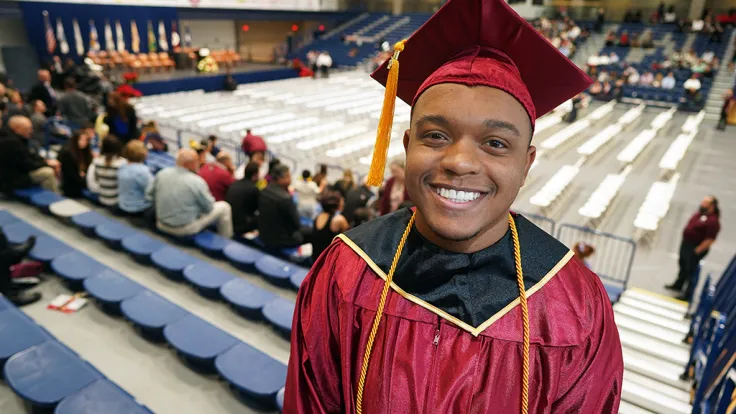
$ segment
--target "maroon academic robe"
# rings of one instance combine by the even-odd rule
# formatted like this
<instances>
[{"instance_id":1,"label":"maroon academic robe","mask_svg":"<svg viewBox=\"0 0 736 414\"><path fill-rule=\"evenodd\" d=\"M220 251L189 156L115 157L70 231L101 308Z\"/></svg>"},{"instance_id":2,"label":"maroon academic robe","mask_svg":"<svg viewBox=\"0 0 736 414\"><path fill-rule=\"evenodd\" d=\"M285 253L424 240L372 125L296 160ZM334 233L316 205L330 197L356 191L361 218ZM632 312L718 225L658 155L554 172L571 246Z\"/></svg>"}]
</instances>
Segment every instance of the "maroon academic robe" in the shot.
<instances>
[{"instance_id":1,"label":"maroon academic robe","mask_svg":"<svg viewBox=\"0 0 736 414\"><path fill-rule=\"evenodd\" d=\"M514 299L476 328L392 283L369 364L363 402L363 413L519 413L521 403L522 323L518 297ZM610 302L599 278L573 257L573 253L521 216L517 215L531 330L529 397L529 413L617 413L621 394L623 367L622 352ZM340 236L320 257L300 289L295 311L285 398L284 413L354 413L356 392L365 349L390 261L410 215L407 209L378 219ZM421 262L409 266L421 268ZM442 264L430 264L434 269Z\"/></svg>"}]
</instances>

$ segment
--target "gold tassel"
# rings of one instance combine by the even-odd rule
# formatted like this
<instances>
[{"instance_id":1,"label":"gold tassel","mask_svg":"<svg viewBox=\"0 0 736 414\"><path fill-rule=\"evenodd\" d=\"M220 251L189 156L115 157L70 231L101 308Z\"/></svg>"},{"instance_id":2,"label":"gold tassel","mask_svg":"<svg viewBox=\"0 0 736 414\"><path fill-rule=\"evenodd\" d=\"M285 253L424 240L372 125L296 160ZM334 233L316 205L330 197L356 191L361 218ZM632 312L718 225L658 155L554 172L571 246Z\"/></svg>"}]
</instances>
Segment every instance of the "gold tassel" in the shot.
<instances>
[{"instance_id":1,"label":"gold tassel","mask_svg":"<svg viewBox=\"0 0 736 414\"><path fill-rule=\"evenodd\" d=\"M383 183L384 173L386 165L388 147L390 142L398 84L399 70L399 55L404 49L405 40L397 42L394 48L394 53L388 64L389 71L385 88L384 100L377 129L377 133L373 156L366 183L370 186L381 186Z\"/></svg>"}]
</instances>

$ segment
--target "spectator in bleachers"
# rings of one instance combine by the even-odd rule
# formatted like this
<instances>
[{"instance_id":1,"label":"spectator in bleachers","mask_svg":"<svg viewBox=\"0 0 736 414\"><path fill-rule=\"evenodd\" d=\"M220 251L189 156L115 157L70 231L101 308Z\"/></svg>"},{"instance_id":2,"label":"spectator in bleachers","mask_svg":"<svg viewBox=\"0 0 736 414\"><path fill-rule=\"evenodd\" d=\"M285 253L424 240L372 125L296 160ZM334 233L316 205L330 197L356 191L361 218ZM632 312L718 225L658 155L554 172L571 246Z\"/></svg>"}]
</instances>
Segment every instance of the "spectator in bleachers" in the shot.
<instances>
[{"instance_id":1,"label":"spectator in bleachers","mask_svg":"<svg viewBox=\"0 0 736 414\"><path fill-rule=\"evenodd\" d=\"M653 38L653 34L651 30L652 29L646 29L642 35L639 39L639 43L640 47L648 49L648 48L652 48L654 47Z\"/></svg>"},{"instance_id":2,"label":"spectator in bleachers","mask_svg":"<svg viewBox=\"0 0 736 414\"><path fill-rule=\"evenodd\" d=\"M679 48L675 48L670 60L677 68L681 68L683 66L684 62L685 54Z\"/></svg>"},{"instance_id":3,"label":"spectator in bleachers","mask_svg":"<svg viewBox=\"0 0 736 414\"><path fill-rule=\"evenodd\" d=\"M312 79L316 79L318 67L317 66L317 61L318 53L313 50L311 50L306 53L307 63L312 72Z\"/></svg>"},{"instance_id":4,"label":"spectator in bleachers","mask_svg":"<svg viewBox=\"0 0 736 414\"><path fill-rule=\"evenodd\" d=\"M683 232L679 255L679 270L676 282L665 287L668 289L683 293L677 298L683 300L689 300L692 292L695 287L691 282L700 262L708 253L716 239L721 227L720 222L720 212L717 199L713 196L707 196L702 201L697 212L690 218Z\"/></svg>"},{"instance_id":5,"label":"spectator in bleachers","mask_svg":"<svg viewBox=\"0 0 736 414\"><path fill-rule=\"evenodd\" d=\"M206 183L197 173L199 169L199 157L194 150L186 148L178 151L175 167L166 168L157 174L152 184L147 191L147 199L152 200L155 207L157 226L162 232L177 236L189 236L197 234L212 224L216 224L218 232L222 237L229 238L233 235L231 206L225 201L215 201L208 188Z\"/></svg>"},{"instance_id":6,"label":"spectator in bleachers","mask_svg":"<svg viewBox=\"0 0 736 414\"><path fill-rule=\"evenodd\" d=\"M64 92L58 100L58 110L61 116L65 118L72 123L74 128L81 128L93 119L95 115L95 111L94 106L90 98L85 94L77 89L77 84L74 77L69 76L64 79Z\"/></svg>"},{"instance_id":7,"label":"spectator in bleachers","mask_svg":"<svg viewBox=\"0 0 736 414\"><path fill-rule=\"evenodd\" d=\"M56 172L60 165L58 160L45 160L38 154L36 149L29 146L29 141L32 137L33 127L31 120L26 117L16 116L9 119L5 133L0 135L0 188L2 192L8 194L15 190L38 185L47 190L58 192L58 181L56 177Z\"/></svg>"},{"instance_id":8,"label":"spectator in bleachers","mask_svg":"<svg viewBox=\"0 0 736 414\"><path fill-rule=\"evenodd\" d=\"M221 150L221 148L217 145L218 137L215 135L209 135L207 139L208 143L207 147L208 151L213 157L217 157Z\"/></svg>"},{"instance_id":9,"label":"spectator in bleachers","mask_svg":"<svg viewBox=\"0 0 736 414\"><path fill-rule=\"evenodd\" d=\"M241 180L235 181L228 189L225 200L231 205L234 232L237 237L241 237L245 234L256 230L258 226L258 208L260 192L256 184L259 178L259 172L260 166L254 162L249 162L245 167L244 176Z\"/></svg>"},{"instance_id":10,"label":"spectator in bleachers","mask_svg":"<svg viewBox=\"0 0 736 414\"><path fill-rule=\"evenodd\" d=\"M326 186L326 180L322 181L321 185L319 185L312 180L310 171L305 169L302 173L302 177L294 183L294 189L298 204L297 209L300 217L304 217L311 220L314 219L317 213L317 207L318 203L317 198L320 193L322 193Z\"/></svg>"},{"instance_id":11,"label":"spectator in bleachers","mask_svg":"<svg viewBox=\"0 0 736 414\"><path fill-rule=\"evenodd\" d=\"M708 28L709 36L709 42L714 43L722 43L724 30L720 23L716 21Z\"/></svg>"},{"instance_id":12,"label":"spectator in bleachers","mask_svg":"<svg viewBox=\"0 0 736 414\"><path fill-rule=\"evenodd\" d=\"M118 177L120 167L127 163L126 159L122 157L123 145L114 135L109 135L101 142L100 156L94 159L89 167L86 177L87 183L87 188L93 193L98 194L98 199L101 204L110 207L118 207L118 202L119 186Z\"/></svg>"},{"instance_id":13,"label":"spectator in bleachers","mask_svg":"<svg viewBox=\"0 0 736 414\"><path fill-rule=\"evenodd\" d=\"M270 172L272 180L260 194L259 203L258 229L260 238L267 248L277 249L297 247L307 242L312 228L302 228L297 208L288 190L291 183L291 175L287 166L278 163Z\"/></svg>"},{"instance_id":14,"label":"spectator in bleachers","mask_svg":"<svg viewBox=\"0 0 736 414\"><path fill-rule=\"evenodd\" d=\"M636 32L635 32L630 35L628 45L629 46L637 48L641 46L640 41L640 34Z\"/></svg>"},{"instance_id":15,"label":"spectator in bleachers","mask_svg":"<svg viewBox=\"0 0 736 414\"><path fill-rule=\"evenodd\" d=\"M668 9L666 13L664 15L664 22L667 23L676 23L677 21L677 15L675 11L675 7L671 5Z\"/></svg>"},{"instance_id":16,"label":"spectator in bleachers","mask_svg":"<svg viewBox=\"0 0 736 414\"><path fill-rule=\"evenodd\" d=\"M325 185L326 185L327 174L328 170L327 165L321 164L320 163L318 172L313 176L313 180L318 186L322 186L324 181Z\"/></svg>"},{"instance_id":17,"label":"spectator in bleachers","mask_svg":"<svg viewBox=\"0 0 736 414\"><path fill-rule=\"evenodd\" d=\"M704 30L705 24L704 20L700 19L692 21L691 30L693 32L700 32Z\"/></svg>"},{"instance_id":18,"label":"spectator in bleachers","mask_svg":"<svg viewBox=\"0 0 736 414\"><path fill-rule=\"evenodd\" d=\"M334 188L341 193L344 199L347 195L347 193L356 187L356 185L352 170L347 168L343 173L343 177L335 183Z\"/></svg>"},{"instance_id":19,"label":"spectator in bleachers","mask_svg":"<svg viewBox=\"0 0 736 414\"><path fill-rule=\"evenodd\" d=\"M230 154L223 151L218 154L215 161L206 164L200 168L199 173L200 177L206 182L212 195L216 201L224 201L228 190L235 180L233 174L235 168Z\"/></svg>"},{"instance_id":20,"label":"spectator in bleachers","mask_svg":"<svg viewBox=\"0 0 736 414\"><path fill-rule=\"evenodd\" d=\"M109 134L115 135L124 144L141 136L137 125L138 121L136 112L134 107L128 103L128 98L117 92L109 92L107 100L107 104L105 108L106 114L104 118L104 123L109 127Z\"/></svg>"},{"instance_id":21,"label":"spectator in bleachers","mask_svg":"<svg viewBox=\"0 0 736 414\"><path fill-rule=\"evenodd\" d=\"M723 98L724 99L718 124L717 129L721 130L725 130L726 126L729 122L736 123L736 98L733 89L729 89L724 93Z\"/></svg>"},{"instance_id":22,"label":"spectator in bleachers","mask_svg":"<svg viewBox=\"0 0 736 414\"><path fill-rule=\"evenodd\" d=\"M587 243L583 242L575 243L575 246L573 250L576 258L586 265L586 267L591 268L590 263L588 259L595 253L595 248L591 245Z\"/></svg>"},{"instance_id":23,"label":"spectator in bleachers","mask_svg":"<svg viewBox=\"0 0 736 414\"><path fill-rule=\"evenodd\" d=\"M637 69L632 66L632 67L627 68L624 72L624 76L625 76L628 84L631 85L635 85L639 83L640 79L640 75Z\"/></svg>"},{"instance_id":24,"label":"spectator in bleachers","mask_svg":"<svg viewBox=\"0 0 736 414\"><path fill-rule=\"evenodd\" d=\"M601 7L601 8L598 9L595 26L595 31L601 34L605 23L605 9Z\"/></svg>"},{"instance_id":25,"label":"spectator in bleachers","mask_svg":"<svg viewBox=\"0 0 736 414\"><path fill-rule=\"evenodd\" d=\"M21 262L35 245L35 236L31 236L26 242L19 246L11 246L4 232L0 229L0 294L5 296L11 302L18 307L28 305L36 302L41 299L42 295L37 292L30 293L14 284L11 275L11 267Z\"/></svg>"},{"instance_id":26,"label":"spectator in bleachers","mask_svg":"<svg viewBox=\"0 0 736 414\"><path fill-rule=\"evenodd\" d=\"M702 54L701 59L704 62L708 64L712 63L714 58L715 58L715 54L712 50L708 50Z\"/></svg>"},{"instance_id":27,"label":"spectator in bleachers","mask_svg":"<svg viewBox=\"0 0 736 414\"><path fill-rule=\"evenodd\" d=\"M684 85L683 85L686 91L689 95L694 96L698 93L702 86L700 81L698 78L698 74L693 73L689 79L685 81Z\"/></svg>"},{"instance_id":28,"label":"spectator in bleachers","mask_svg":"<svg viewBox=\"0 0 736 414\"><path fill-rule=\"evenodd\" d=\"M652 86L652 85L654 81L654 76L652 72L647 71L642 75L641 76L639 80L639 84L643 86Z\"/></svg>"},{"instance_id":29,"label":"spectator in bleachers","mask_svg":"<svg viewBox=\"0 0 736 414\"><path fill-rule=\"evenodd\" d=\"M30 117L33 125L33 135L32 140L34 144L39 148L44 145L45 137L45 126L47 121L45 104L41 100L32 101L32 113Z\"/></svg>"},{"instance_id":30,"label":"spectator in bleachers","mask_svg":"<svg viewBox=\"0 0 736 414\"><path fill-rule=\"evenodd\" d=\"M605 38L605 45L606 47L610 47L615 46L616 42L616 36L614 31L610 30L607 34Z\"/></svg>"},{"instance_id":31,"label":"spectator in bleachers","mask_svg":"<svg viewBox=\"0 0 736 414\"><path fill-rule=\"evenodd\" d=\"M699 60L698 56L697 55L693 49L690 49L687 53L683 58L683 66L689 68L695 65Z\"/></svg>"},{"instance_id":32,"label":"spectator in bleachers","mask_svg":"<svg viewBox=\"0 0 736 414\"><path fill-rule=\"evenodd\" d=\"M661 88L670 90L674 88L676 83L676 80L674 76L673 72L669 72L662 80L661 84Z\"/></svg>"},{"instance_id":33,"label":"spectator in bleachers","mask_svg":"<svg viewBox=\"0 0 736 414\"><path fill-rule=\"evenodd\" d=\"M631 44L629 44L630 41L628 31L624 30L621 35L618 42L618 46L623 47L627 47Z\"/></svg>"},{"instance_id":34,"label":"spectator in bleachers","mask_svg":"<svg viewBox=\"0 0 736 414\"><path fill-rule=\"evenodd\" d=\"M329 77L329 73L331 66L332 68L333 63L332 59L330 55L327 51L321 51L317 58L317 65L320 71L321 75L325 78Z\"/></svg>"},{"instance_id":35,"label":"spectator in bleachers","mask_svg":"<svg viewBox=\"0 0 736 414\"><path fill-rule=\"evenodd\" d=\"M405 167L402 161L395 160L391 162L390 166L391 176L385 183L383 187L383 194L380 206L379 215L385 215L397 210L399 206L402 202L410 200L405 183Z\"/></svg>"},{"instance_id":36,"label":"spectator in bleachers","mask_svg":"<svg viewBox=\"0 0 736 414\"><path fill-rule=\"evenodd\" d=\"M233 77L229 72L229 68L228 68L224 79L223 86L223 90L231 92L237 90L238 84Z\"/></svg>"},{"instance_id":37,"label":"spectator in bleachers","mask_svg":"<svg viewBox=\"0 0 736 414\"><path fill-rule=\"evenodd\" d=\"M49 71L45 69L40 69L37 73L38 81L31 89L27 99L30 104L37 100L43 102L46 108L45 114L47 117L55 114L57 96L55 91L51 84L51 75Z\"/></svg>"},{"instance_id":38,"label":"spectator in bleachers","mask_svg":"<svg viewBox=\"0 0 736 414\"><path fill-rule=\"evenodd\" d=\"M608 71L602 70L599 74L597 80L602 83L610 80L610 75Z\"/></svg>"},{"instance_id":39,"label":"spectator in bleachers","mask_svg":"<svg viewBox=\"0 0 736 414\"><path fill-rule=\"evenodd\" d=\"M251 128L246 130L246 135L243 139L241 145L243 152L249 157L250 161L256 162L261 166L265 160L265 155L267 148L266 144L262 137L252 134Z\"/></svg>"},{"instance_id":40,"label":"spectator in bleachers","mask_svg":"<svg viewBox=\"0 0 736 414\"><path fill-rule=\"evenodd\" d=\"M90 143L94 133L92 127L85 127L74 132L73 136L64 146L58 155L58 159L61 165L61 185L64 195L69 198L79 198L83 196L83 190L87 189L86 174L93 160L93 156Z\"/></svg>"},{"instance_id":41,"label":"spectator in bleachers","mask_svg":"<svg viewBox=\"0 0 736 414\"><path fill-rule=\"evenodd\" d=\"M620 59L618 55L614 52L611 52L609 55L609 62L610 64L614 64L619 63Z\"/></svg>"},{"instance_id":42,"label":"spectator in bleachers","mask_svg":"<svg viewBox=\"0 0 736 414\"><path fill-rule=\"evenodd\" d=\"M322 211L315 219L311 239L312 249L312 260L315 261L330 244L336 236L350 229L349 222L344 216L338 213L344 208L344 199L338 191L332 190L328 190L320 196L320 203L322 207Z\"/></svg>"},{"instance_id":43,"label":"spectator in bleachers","mask_svg":"<svg viewBox=\"0 0 736 414\"><path fill-rule=\"evenodd\" d=\"M12 90L8 90L8 97L9 101L7 104L4 117L3 118L3 122L6 123L10 117L18 115L19 116L30 117L31 111L26 106L19 92Z\"/></svg>"},{"instance_id":44,"label":"spectator in bleachers","mask_svg":"<svg viewBox=\"0 0 736 414\"><path fill-rule=\"evenodd\" d=\"M352 189L345 195L345 205L343 210L343 214L351 225L353 227L358 225L354 223L358 220L356 217L358 210L366 208L371 201L375 198L375 195L370 187L365 182L360 186Z\"/></svg>"},{"instance_id":45,"label":"spectator in bleachers","mask_svg":"<svg viewBox=\"0 0 736 414\"><path fill-rule=\"evenodd\" d=\"M121 211L130 215L137 216L143 216L148 210L152 208L152 201L146 198L146 190L154 182L154 177L150 170L144 163L148 154L146 147L141 141L136 140L126 143L123 153L128 162L120 167L118 171L118 206Z\"/></svg>"}]
</instances>

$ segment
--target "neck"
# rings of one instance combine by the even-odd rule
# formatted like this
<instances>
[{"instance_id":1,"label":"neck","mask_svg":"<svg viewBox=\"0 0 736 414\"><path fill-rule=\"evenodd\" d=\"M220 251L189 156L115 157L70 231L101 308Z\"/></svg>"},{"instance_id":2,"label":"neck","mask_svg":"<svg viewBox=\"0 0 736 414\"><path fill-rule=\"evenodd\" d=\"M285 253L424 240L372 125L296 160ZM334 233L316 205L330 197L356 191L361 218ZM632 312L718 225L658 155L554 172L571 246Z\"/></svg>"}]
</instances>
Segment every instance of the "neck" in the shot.
<instances>
[{"instance_id":1,"label":"neck","mask_svg":"<svg viewBox=\"0 0 736 414\"><path fill-rule=\"evenodd\" d=\"M509 228L508 219L508 211L503 215L488 226L466 240L455 240L446 238L434 231L418 209L417 209L415 222L417 230L426 239L441 249L457 253L473 253L482 250L495 244L506 234Z\"/></svg>"}]
</instances>

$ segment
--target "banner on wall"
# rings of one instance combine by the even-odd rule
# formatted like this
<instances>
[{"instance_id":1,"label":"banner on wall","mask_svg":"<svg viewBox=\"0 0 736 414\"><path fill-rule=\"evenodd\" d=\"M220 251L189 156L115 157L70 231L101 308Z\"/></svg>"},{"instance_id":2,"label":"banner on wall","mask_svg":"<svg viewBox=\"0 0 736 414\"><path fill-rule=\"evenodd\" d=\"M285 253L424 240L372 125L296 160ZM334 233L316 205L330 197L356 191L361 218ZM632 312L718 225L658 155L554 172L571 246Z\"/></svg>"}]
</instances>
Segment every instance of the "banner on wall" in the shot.
<instances>
[{"instance_id":1,"label":"banner on wall","mask_svg":"<svg viewBox=\"0 0 736 414\"><path fill-rule=\"evenodd\" d=\"M140 39L138 29L135 20L131 21L131 48L134 53L139 53L140 51Z\"/></svg>"},{"instance_id":2,"label":"banner on wall","mask_svg":"<svg viewBox=\"0 0 736 414\"><path fill-rule=\"evenodd\" d=\"M90 19L89 24L90 31L89 40L89 51L96 52L100 50L100 44L98 38L98 33L94 21Z\"/></svg>"},{"instance_id":3,"label":"banner on wall","mask_svg":"<svg viewBox=\"0 0 736 414\"><path fill-rule=\"evenodd\" d=\"M56 35L58 42L59 46L59 50L62 55L66 55L69 54L70 48L65 36L64 28L62 23L61 18L57 18L56 23Z\"/></svg>"},{"instance_id":4,"label":"banner on wall","mask_svg":"<svg viewBox=\"0 0 736 414\"><path fill-rule=\"evenodd\" d=\"M117 44L116 44L118 52L122 52L126 50L126 48L123 30L121 24L119 20L116 20L115 24L116 34Z\"/></svg>"},{"instance_id":5,"label":"banner on wall","mask_svg":"<svg viewBox=\"0 0 736 414\"><path fill-rule=\"evenodd\" d=\"M78 56L84 55L84 44L80 28L78 22L75 17L73 20L73 29L75 41L75 48Z\"/></svg>"},{"instance_id":6,"label":"banner on wall","mask_svg":"<svg viewBox=\"0 0 736 414\"><path fill-rule=\"evenodd\" d=\"M158 44L161 50L164 51L169 51L167 37L163 21L159 21L158 28Z\"/></svg>"},{"instance_id":7,"label":"banner on wall","mask_svg":"<svg viewBox=\"0 0 736 414\"><path fill-rule=\"evenodd\" d=\"M108 20L106 20L105 23L104 34L105 32L105 49L108 51L115 51L115 42L114 42L112 29L110 25Z\"/></svg>"},{"instance_id":8,"label":"banner on wall","mask_svg":"<svg viewBox=\"0 0 736 414\"><path fill-rule=\"evenodd\" d=\"M157 50L156 37L154 33L153 26L152 22L149 20L147 25L148 47L148 52L156 52Z\"/></svg>"},{"instance_id":9,"label":"banner on wall","mask_svg":"<svg viewBox=\"0 0 736 414\"><path fill-rule=\"evenodd\" d=\"M45 28L45 38L47 50L49 54L53 54L56 49L57 44L56 43L56 39L53 30L51 26L49 17L47 11L43 11L44 24Z\"/></svg>"},{"instance_id":10,"label":"banner on wall","mask_svg":"<svg viewBox=\"0 0 736 414\"><path fill-rule=\"evenodd\" d=\"M177 29L177 22L172 20L171 47L175 50L180 47L181 41L181 39Z\"/></svg>"},{"instance_id":11,"label":"banner on wall","mask_svg":"<svg viewBox=\"0 0 736 414\"><path fill-rule=\"evenodd\" d=\"M97 0L94 3L98 5L154 6L159 7L194 8L240 9L267 10L302 11L332 11L337 10L337 1L307 0L194 0ZM42 1L56 3L90 3L90 0L20 0L23 1L35 2Z\"/></svg>"}]
</instances>

